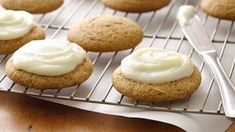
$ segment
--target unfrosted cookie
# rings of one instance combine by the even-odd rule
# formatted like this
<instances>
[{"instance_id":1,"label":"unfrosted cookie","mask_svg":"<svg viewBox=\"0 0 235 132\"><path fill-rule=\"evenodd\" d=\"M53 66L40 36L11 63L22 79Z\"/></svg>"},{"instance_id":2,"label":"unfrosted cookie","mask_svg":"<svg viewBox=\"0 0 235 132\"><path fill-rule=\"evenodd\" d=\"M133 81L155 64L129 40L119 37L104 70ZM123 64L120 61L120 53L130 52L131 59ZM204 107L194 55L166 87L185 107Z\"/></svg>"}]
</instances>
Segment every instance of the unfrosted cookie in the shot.
<instances>
[{"instance_id":1,"label":"unfrosted cookie","mask_svg":"<svg viewBox=\"0 0 235 132\"><path fill-rule=\"evenodd\" d=\"M45 34L41 26L37 24L33 21L33 16L27 12L23 11L15 11L9 10L0 11L0 54L8 54L12 53L19 48L28 42L32 40L44 39L45 38Z\"/></svg>"},{"instance_id":2,"label":"unfrosted cookie","mask_svg":"<svg viewBox=\"0 0 235 132\"><path fill-rule=\"evenodd\" d=\"M206 13L211 16L223 19L231 20L235 20L235 1L233 0L202 0L201 3L201 7L205 13Z\"/></svg>"},{"instance_id":3,"label":"unfrosted cookie","mask_svg":"<svg viewBox=\"0 0 235 132\"><path fill-rule=\"evenodd\" d=\"M57 89L64 88L73 86L78 85L88 79L92 72L93 67L90 59L86 56L86 52L76 44L58 40L43 40L39 41L32 41L22 47L16 51L13 55L7 62L5 69L7 76L15 82L20 85L27 87L41 89Z\"/></svg>"},{"instance_id":4,"label":"unfrosted cookie","mask_svg":"<svg viewBox=\"0 0 235 132\"><path fill-rule=\"evenodd\" d=\"M141 28L138 24L133 21L123 17L115 16L101 15L103 16L99 16L85 20L84 20L73 25L71 27L69 31L68 36L69 41L74 42L78 44L86 50L88 51L103 52L117 51L129 49L134 47L140 43L142 41L143 37L143 32Z\"/></svg>"},{"instance_id":5,"label":"unfrosted cookie","mask_svg":"<svg viewBox=\"0 0 235 132\"><path fill-rule=\"evenodd\" d=\"M186 56L183 56L173 52L159 49L153 49L143 49L136 51L131 55L123 59L120 67L115 70L112 76L112 80L114 88L119 92L126 96L139 100L157 102L162 102L179 100L185 98L189 96L195 92L199 86L201 81L201 76L198 70Z\"/></svg>"},{"instance_id":6,"label":"unfrosted cookie","mask_svg":"<svg viewBox=\"0 0 235 132\"><path fill-rule=\"evenodd\" d=\"M31 13L46 13L54 10L58 8L63 4L63 0L0 0L0 3L4 8L14 10L24 10Z\"/></svg>"},{"instance_id":7,"label":"unfrosted cookie","mask_svg":"<svg viewBox=\"0 0 235 132\"><path fill-rule=\"evenodd\" d=\"M157 10L169 4L170 2L170 0L102 0L103 3L107 6L114 9L122 11L131 12L145 12Z\"/></svg>"},{"instance_id":8,"label":"unfrosted cookie","mask_svg":"<svg viewBox=\"0 0 235 132\"><path fill-rule=\"evenodd\" d=\"M17 39L9 40L0 40L0 54L10 54L12 53L25 44L31 41L32 40L40 40L45 38L45 33L43 29L40 25L36 24L35 24L34 28L29 32L31 33L29 33L23 37Z\"/></svg>"}]
</instances>

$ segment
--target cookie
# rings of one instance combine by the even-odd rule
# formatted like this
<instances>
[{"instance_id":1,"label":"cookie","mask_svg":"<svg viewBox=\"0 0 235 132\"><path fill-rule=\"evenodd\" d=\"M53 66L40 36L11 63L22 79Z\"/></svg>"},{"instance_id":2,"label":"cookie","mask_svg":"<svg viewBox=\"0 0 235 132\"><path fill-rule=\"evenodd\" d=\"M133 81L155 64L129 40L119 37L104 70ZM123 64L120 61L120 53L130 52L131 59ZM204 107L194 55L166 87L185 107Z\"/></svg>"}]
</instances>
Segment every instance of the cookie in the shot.
<instances>
[{"instance_id":1,"label":"cookie","mask_svg":"<svg viewBox=\"0 0 235 132\"><path fill-rule=\"evenodd\" d=\"M144 83L129 79L124 77L121 72L119 68L114 71L112 78L113 84L115 89L119 92L126 96L139 100L155 102L163 102L179 100L183 99L189 96L195 92L199 86L201 81L201 77L200 73L196 67L195 68L193 74L189 77L184 78L179 80L170 82L168 83L156 84L152 84Z\"/></svg>"},{"instance_id":2,"label":"cookie","mask_svg":"<svg viewBox=\"0 0 235 132\"><path fill-rule=\"evenodd\" d=\"M168 5L170 2L170 0L102 0L103 4L113 9L128 12L134 12L139 13L143 12L154 11L159 9L163 7Z\"/></svg>"},{"instance_id":3,"label":"cookie","mask_svg":"<svg viewBox=\"0 0 235 132\"><path fill-rule=\"evenodd\" d=\"M45 38L45 34L41 26L40 26L34 22L33 17L30 13L23 11L3 10L4 11L0 11L0 37L0 54L9 54L13 52L28 42L32 40L44 39Z\"/></svg>"},{"instance_id":4,"label":"cookie","mask_svg":"<svg viewBox=\"0 0 235 132\"><path fill-rule=\"evenodd\" d=\"M233 0L202 0L201 3L201 7L204 12L211 16L223 19L230 20L235 20L235 1Z\"/></svg>"},{"instance_id":5,"label":"cookie","mask_svg":"<svg viewBox=\"0 0 235 132\"><path fill-rule=\"evenodd\" d=\"M143 37L143 32L141 28L138 24L133 21L123 17L115 16L102 15L96 17L84 20L73 25L71 27L68 34L68 40L72 42L74 42L78 44L83 48L88 51L101 52L108 52L124 50L132 48L139 44L142 41Z\"/></svg>"},{"instance_id":6,"label":"cookie","mask_svg":"<svg viewBox=\"0 0 235 132\"><path fill-rule=\"evenodd\" d=\"M32 40L40 40L45 38L45 33L43 29L40 25L36 24L35 24L34 28L26 35L20 38L11 40L0 40L0 54L10 54L12 53L25 44L31 41Z\"/></svg>"},{"instance_id":7,"label":"cookie","mask_svg":"<svg viewBox=\"0 0 235 132\"><path fill-rule=\"evenodd\" d=\"M86 57L83 63L82 64L77 66L73 71L63 75L59 76L46 76L38 75L23 71L24 70L19 70L13 67L12 64L12 59L8 60L5 69L7 76L11 79L16 83L23 86L31 88L44 89L59 89L67 87L74 86L80 84L86 80L88 79L92 72L92 64L89 58Z\"/></svg>"},{"instance_id":8,"label":"cookie","mask_svg":"<svg viewBox=\"0 0 235 132\"><path fill-rule=\"evenodd\" d=\"M162 49L154 48L143 48L135 51L131 54L124 58L121 62L121 66L114 71L112 78L114 88L121 93L129 97L139 100L157 102L162 102L179 100L187 97L194 93L200 84L201 80L201 76L198 70L192 62L190 58L184 55L171 51Z\"/></svg>"},{"instance_id":9,"label":"cookie","mask_svg":"<svg viewBox=\"0 0 235 132\"><path fill-rule=\"evenodd\" d=\"M63 0L0 0L0 4L6 9L17 10L23 10L32 13L46 13L55 10L60 7L63 3Z\"/></svg>"},{"instance_id":10,"label":"cookie","mask_svg":"<svg viewBox=\"0 0 235 132\"><path fill-rule=\"evenodd\" d=\"M48 39L46 40L35 40L28 43L16 51L12 56L7 62L5 69L7 76L15 82L23 86L32 88L43 89L47 89L64 88L73 86L78 85L88 79L92 72L93 67L91 61L86 55L86 51L76 44L65 41L52 39Z\"/></svg>"}]
</instances>

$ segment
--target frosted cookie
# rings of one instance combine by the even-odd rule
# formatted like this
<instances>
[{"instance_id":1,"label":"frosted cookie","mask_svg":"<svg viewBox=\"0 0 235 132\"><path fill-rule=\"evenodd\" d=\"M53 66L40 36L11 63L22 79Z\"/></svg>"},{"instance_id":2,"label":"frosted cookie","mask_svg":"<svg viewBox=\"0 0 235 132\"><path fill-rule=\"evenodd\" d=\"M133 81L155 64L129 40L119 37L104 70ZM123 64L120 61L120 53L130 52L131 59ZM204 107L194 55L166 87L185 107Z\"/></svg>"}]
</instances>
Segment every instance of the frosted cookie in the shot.
<instances>
[{"instance_id":1,"label":"frosted cookie","mask_svg":"<svg viewBox=\"0 0 235 132\"><path fill-rule=\"evenodd\" d=\"M231 20L235 20L235 1L233 0L202 0L201 3L201 7L205 13L206 12L209 15L215 17L223 19Z\"/></svg>"},{"instance_id":2,"label":"frosted cookie","mask_svg":"<svg viewBox=\"0 0 235 132\"><path fill-rule=\"evenodd\" d=\"M99 16L85 20L75 24L71 27L69 31L68 36L69 41L74 42L78 44L86 50L88 51L103 52L107 52L124 50L132 48L139 44L142 41L143 37L143 32L141 28L138 24L133 21L126 18L121 17L117 16L113 16L103 15L104 16Z\"/></svg>"},{"instance_id":3,"label":"frosted cookie","mask_svg":"<svg viewBox=\"0 0 235 132\"><path fill-rule=\"evenodd\" d=\"M121 93L125 95L133 98L137 100L149 101L156 102L161 102L179 100L187 97L194 93L199 86L201 81L201 77L200 73L189 58L185 56L172 51L154 48L144 48L134 52L130 55L124 58L121 62L121 66L114 71L112 78L113 84L115 89Z\"/></svg>"},{"instance_id":4,"label":"frosted cookie","mask_svg":"<svg viewBox=\"0 0 235 132\"><path fill-rule=\"evenodd\" d=\"M76 44L65 41L57 40L36 40L30 42L22 47L16 51L13 55L7 62L5 69L7 76L15 82L23 86L41 89L50 89L59 88L57 89L73 86L80 84L89 78L92 72L93 67L90 58L86 57L86 53L81 47Z\"/></svg>"},{"instance_id":5,"label":"frosted cookie","mask_svg":"<svg viewBox=\"0 0 235 132\"><path fill-rule=\"evenodd\" d=\"M25 44L32 40L36 40L43 39L45 38L45 34L41 26L37 24L33 21L33 16L30 14L24 11L16 11L6 10L4 11L0 11L0 54L8 54L12 53L19 48Z\"/></svg>"},{"instance_id":6,"label":"frosted cookie","mask_svg":"<svg viewBox=\"0 0 235 132\"><path fill-rule=\"evenodd\" d=\"M63 0L0 0L0 3L4 8L14 10L23 10L32 13L46 13L54 10L58 8L63 4Z\"/></svg>"},{"instance_id":7,"label":"frosted cookie","mask_svg":"<svg viewBox=\"0 0 235 132\"><path fill-rule=\"evenodd\" d=\"M116 10L124 11L129 12L143 12L154 11L159 9L163 7L168 5L170 2L170 0L102 0L103 3L107 6Z\"/></svg>"}]
</instances>

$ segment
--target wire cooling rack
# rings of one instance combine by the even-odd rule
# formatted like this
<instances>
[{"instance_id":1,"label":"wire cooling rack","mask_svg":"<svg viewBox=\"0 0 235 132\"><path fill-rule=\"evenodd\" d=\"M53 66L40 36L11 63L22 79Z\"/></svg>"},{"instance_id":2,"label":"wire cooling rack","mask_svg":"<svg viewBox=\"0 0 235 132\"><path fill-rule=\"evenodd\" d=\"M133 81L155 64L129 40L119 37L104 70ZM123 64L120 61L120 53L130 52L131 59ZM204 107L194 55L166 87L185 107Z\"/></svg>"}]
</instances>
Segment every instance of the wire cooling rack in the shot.
<instances>
[{"instance_id":1,"label":"wire cooling rack","mask_svg":"<svg viewBox=\"0 0 235 132\"><path fill-rule=\"evenodd\" d=\"M235 37L231 37L235 34L234 25L233 21L226 21L210 17L203 13L199 8L199 1L191 0L177 0L173 1L166 7L160 10L146 13L126 13L113 10L106 7L98 0L65 0L64 5L57 10L53 12L45 14L35 15L35 20L43 26L47 34L47 38L63 39L67 39L67 33L70 25L75 22L79 21L86 18L103 14L116 15L129 18L140 24L144 31L144 39L139 46L133 49L118 52L102 53L87 52L87 54L91 59L94 66L94 70L92 76L84 83L78 86L63 89L47 90L39 90L31 88L27 88L17 85L7 77L4 71L5 64L10 55L0 55L0 91L17 93L34 96L69 100L103 104L119 106L144 108L159 111L196 113L201 114L210 114L223 115L224 113L220 96L217 84L214 80L208 68L189 44L183 35L175 18L178 7L183 4L191 4L196 6L198 10L198 14L202 19L209 34L210 34L211 40L216 46L220 59L224 67L226 72L233 82L235 81L234 70L235 62L233 50L235 52ZM191 96L185 100L160 104L140 101L132 99L120 94L113 88L111 80L112 73L120 64L121 59L131 53L135 50L144 47L155 47L173 50L191 57L196 66L199 68L202 74L202 83L198 90Z\"/></svg>"}]
</instances>

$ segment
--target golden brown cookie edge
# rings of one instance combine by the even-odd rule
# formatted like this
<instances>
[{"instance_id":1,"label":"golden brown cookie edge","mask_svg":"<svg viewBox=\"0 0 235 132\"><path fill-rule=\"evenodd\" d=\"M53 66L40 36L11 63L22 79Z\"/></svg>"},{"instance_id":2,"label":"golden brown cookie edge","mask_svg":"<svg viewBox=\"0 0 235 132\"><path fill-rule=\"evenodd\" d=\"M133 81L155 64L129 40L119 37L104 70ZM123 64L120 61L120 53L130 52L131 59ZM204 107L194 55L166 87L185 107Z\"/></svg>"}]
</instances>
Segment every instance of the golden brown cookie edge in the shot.
<instances>
[{"instance_id":1,"label":"golden brown cookie edge","mask_svg":"<svg viewBox=\"0 0 235 132\"><path fill-rule=\"evenodd\" d=\"M153 4L149 5L143 6L143 4L142 4L139 6L134 7L130 2L128 7L128 3L125 3L129 1L119 0L115 0L117 1L111 0L101 0L104 5L112 9L126 12L139 13L153 11L158 10L168 5L171 1L172 0L162 0L164 1L160 4L156 4L156 5L157 6L153 7L152 8Z\"/></svg>"},{"instance_id":2,"label":"golden brown cookie edge","mask_svg":"<svg viewBox=\"0 0 235 132\"><path fill-rule=\"evenodd\" d=\"M235 12L233 13L229 12L232 10L235 10L235 5L234 8L229 10L230 9L226 8L218 3L219 2L207 0L202 0L200 4L201 8L204 12L210 16L217 18L228 20L235 20Z\"/></svg>"},{"instance_id":3,"label":"golden brown cookie edge","mask_svg":"<svg viewBox=\"0 0 235 132\"><path fill-rule=\"evenodd\" d=\"M17 39L9 40L0 40L0 54L10 54L17 50L17 49L21 47L27 43L33 40L38 40L45 39L45 33L43 29L39 24L35 24L35 26L29 33L22 37Z\"/></svg>"},{"instance_id":4,"label":"golden brown cookie edge","mask_svg":"<svg viewBox=\"0 0 235 132\"><path fill-rule=\"evenodd\" d=\"M197 67L195 67L193 74L189 77L167 83L157 84L148 84L125 78L121 73L120 68L117 68L114 72L112 76L112 81L115 89L122 94L129 97L133 98L137 100L147 101L154 102L162 102L175 101L183 99L190 96L192 94L197 90L201 82L201 76L199 71ZM167 94L167 92L169 93L171 94Z\"/></svg>"},{"instance_id":5,"label":"golden brown cookie edge","mask_svg":"<svg viewBox=\"0 0 235 132\"><path fill-rule=\"evenodd\" d=\"M12 65L12 59L10 58L7 62L5 69L7 76L16 83L23 86L31 88L42 89L60 89L68 87L70 87L81 84L82 83L88 79L92 73L93 69L93 66L89 58L87 57L86 57L83 62L83 63L79 65L72 71L66 74L59 76L46 76L38 75L14 68Z\"/></svg>"},{"instance_id":6,"label":"golden brown cookie edge","mask_svg":"<svg viewBox=\"0 0 235 132\"><path fill-rule=\"evenodd\" d=\"M55 0L57 1L53 3L55 4L52 4L42 3L45 4L40 7L38 4L35 8L35 4L33 1L32 4L28 3L18 2L18 3L13 1L5 0L0 0L0 4L6 9L11 10L22 10L26 11L30 13L36 14L41 13L45 13L53 11L60 7L64 2L64 0Z\"/></svg>"}]
</instances>

